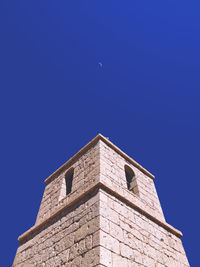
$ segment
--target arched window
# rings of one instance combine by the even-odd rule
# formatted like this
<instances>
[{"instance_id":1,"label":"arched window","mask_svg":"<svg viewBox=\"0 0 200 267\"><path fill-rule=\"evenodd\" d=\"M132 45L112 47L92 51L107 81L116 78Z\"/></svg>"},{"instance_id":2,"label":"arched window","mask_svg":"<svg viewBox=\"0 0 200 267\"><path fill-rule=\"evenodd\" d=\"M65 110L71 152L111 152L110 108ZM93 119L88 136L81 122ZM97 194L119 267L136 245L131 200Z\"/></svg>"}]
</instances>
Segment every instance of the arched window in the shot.
<instances>
[{"instance_id":1,"label":"arched window","mask_svg":"<svg viewBox=\"0 0 200 267\"><path fill-rule=\"evenodd\" d=\"M126 179L127 185L128 190L131 190L132 188L131 184L135 176L135 174L133 170L127 165L124 166Z\"/></svg>"},{"instance_id":2,"label":"arched window","mask_svg":"<svg viewBox=\"0 0 200 267\"><path fill-rule=\"evenodd\" d=\"M72 185L74 173L74 168L71 168L71 169L67 171L65 175L66 191L66 195L70 194L72 190Z\"/></svg>"}]
</instances>

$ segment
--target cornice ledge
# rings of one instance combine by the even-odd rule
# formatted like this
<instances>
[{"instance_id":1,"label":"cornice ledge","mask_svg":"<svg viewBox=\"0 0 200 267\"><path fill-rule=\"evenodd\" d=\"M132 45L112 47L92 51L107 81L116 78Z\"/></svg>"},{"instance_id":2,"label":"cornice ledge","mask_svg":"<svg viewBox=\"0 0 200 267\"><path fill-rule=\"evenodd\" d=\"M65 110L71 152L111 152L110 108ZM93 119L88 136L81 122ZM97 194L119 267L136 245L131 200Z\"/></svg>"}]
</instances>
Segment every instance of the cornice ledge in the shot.
<instances>
[{"instance_id":1,"label":"cornice ledge","mask_svg":"<svg viewBox=\"0 0 200 267\"><path fill-rule=\"evenodd\" d=\"M77 196L73 199L66 204L63 206L59 208L51 215L47 218L32 227L24 233L18 237L18 241L21 243L32 234L36 231L42 228L43 225L49 222L54 218L57 216L66 209L76 204L86 196L91 193L95 193L95 190L101 189L113 195L121 200L125 203L127 204L138 211L142 214L173 234L180 238L183 236L182 232L178 230L169 224L153 216L148 212L144 209L130 201L118 192L114 191L104 183L100 182L97 182L89 187L86 191Z\"/></svg>"},{"instance_id":2,"label":"cornice ledge","mask_svg":"<svg viewBox=\"0 0 200 267\"><path fill-rule=\"evenodd\" d=\"M180 238L183 236L182 232L179 230L175 228L166 222L160 219L155 215L153 215L149 212L143 207L140 206L140 205L130 201L128 198L124 197L121 193L114 190L107 185L106 184L105 182L100 182L99 185L99 187L105 191L113 196L117 197L119 199L123 202L130 206L148 218L157 224L173 234Z\"/></svg>"}]
</instances>

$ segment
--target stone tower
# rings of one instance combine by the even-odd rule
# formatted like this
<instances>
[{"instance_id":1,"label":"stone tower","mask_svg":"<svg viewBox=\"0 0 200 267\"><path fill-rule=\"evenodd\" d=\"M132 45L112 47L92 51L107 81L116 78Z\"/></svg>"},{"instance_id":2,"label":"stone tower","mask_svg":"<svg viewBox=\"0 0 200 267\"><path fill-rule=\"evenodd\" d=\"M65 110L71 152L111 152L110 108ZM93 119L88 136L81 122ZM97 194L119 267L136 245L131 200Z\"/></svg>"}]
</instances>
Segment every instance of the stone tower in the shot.
<instances>
[{"instance_id":1,"label":"stone tower","mask_svg":"<svg viewBox=\"0 0 200 267\"><path fill-rule=\"evenodd\" d=\"M45 180L46 186L36 221L34 226L19 237L19 246L14 260L13 267L30 267L35 266L42 267L46 266L85 267L155 267L184 267L189 266L181 241L182 233L167 223L164 217L154 184L154 176L123 152L106 138L99 134L68 161Z\"/></svg>"}]
</instances>

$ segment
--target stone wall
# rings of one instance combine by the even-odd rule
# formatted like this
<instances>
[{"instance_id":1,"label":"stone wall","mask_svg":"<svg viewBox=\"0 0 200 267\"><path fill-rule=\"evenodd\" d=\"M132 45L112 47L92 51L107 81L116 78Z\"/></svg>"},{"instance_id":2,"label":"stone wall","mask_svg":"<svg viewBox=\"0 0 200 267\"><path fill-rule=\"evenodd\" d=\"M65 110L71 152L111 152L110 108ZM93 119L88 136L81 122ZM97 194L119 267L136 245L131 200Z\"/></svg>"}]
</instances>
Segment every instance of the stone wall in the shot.
<instances>
[{"instance_id":1,"label":"stone wall","mask_svg":"<svg viewBox=\"0 0 200 267\"><path fill-rule=\"evenodd\" d=\"M38 214L36 224L40 223L43 220L47 218L59 208L71 201L71 199L76 198L76 196L84 192L89 186L93 182L98 181L99 177L100 167L99 154L99 143L97 143L92 146L82 155L78 159L71 162L62 168L61 172L56 173L56 175L49 179L46 186ZM63 193L61 189L65 179L65 174L70 168L74 168L74 175L72 187L72 192L70 195L61 197L62 192Z\"/></svg>"},{"instance_id":2,"label":"stone wall","mask_svg":"<svg viewBox=\"0 0 200 267\"><path fill-rule=\"evenodd\" d=\"M102 190L100 192L100 222L101 226L100 229L99 242L106 250L107 260L105 265L105 259L101 258L100 263L106 266L119 267L162 267L166 266L171 267L184 267L189 266L180 238L165 229L164 228L118 199L114 196Z\"/></svg>"},{"instance_id":3,"label":"stone wall","mask_svg":"<svg viewBox=\"0 0 200 267\"><path fill-rule=\"evenodd\" d=\"M82 267L89 266L99 266L100 249L99 244L96 240L100 227L99 204L99 193L96 193L95 195L83 198L80 203L65 210L57 216L37 230L21 243L18 249L13 265L13 267L31 267L35 266L40 267L59 266L63 266L67 267L72 266Z\"/></svg>"},{"instance_id":4,"label":"stone wall","mask_svg":"<svg viewBox=\"0 0 200 267\"><path fill-rule=\"evenodd\" d=\"M128 198L132 198L134 202L141 202L141 205L145 206L152 214L156 214L156 216L163 220L165 220L163 213L157 193L155 187L153 179L149 177L121 155L114 150L114 149L104 142L100 140L100 165L101 181L109 183L111 187L115 186L128 191L127 189L125 173L125 165L128 165L134 171L138 189L138 194L131 194L127 195Z\"/></svg>"}]
</instances>

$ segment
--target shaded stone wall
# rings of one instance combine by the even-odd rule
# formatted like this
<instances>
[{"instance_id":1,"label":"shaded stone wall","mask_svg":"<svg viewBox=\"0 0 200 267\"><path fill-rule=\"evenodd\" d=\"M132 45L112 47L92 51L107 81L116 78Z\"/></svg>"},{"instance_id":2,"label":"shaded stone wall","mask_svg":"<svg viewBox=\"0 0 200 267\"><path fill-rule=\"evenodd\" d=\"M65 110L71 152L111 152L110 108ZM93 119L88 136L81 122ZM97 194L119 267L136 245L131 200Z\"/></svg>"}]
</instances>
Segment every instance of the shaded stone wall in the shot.
<instances>
[{"instance_id":1,"label":"shaded stone wall","mask_svg":"<svg viewBox=\"0 0 200 267\"><path fill-rule=\"evenodd\" d=\"M99 243L96 241L100 227L99 206L99 194L97 193L96 195L84 198L79 204L71 207L64 211L49 222L45 224L31 235L19 246L13 265L13 267L29 267L36 266L40 267L47 266L45 267L54 266L63 266L67 267L72 266L99 266L99 257L100 252Z\"/></svg>"},{"instance_id":2,"label":"shaded stone wall","mask_svg":"<svg viewBox=\"0 0 200 267\"><path fill-rule=\"evenodd\" d=\"M37 218L36 223L37 224L48 217L59 208L68 203L71 199L76 198L76 196L84 192L90 186L88 185L95 181L98 181L99 177L100 167L99 152L99 142L87 150L81 157L67 165L63 170L54 177L47 182ZM72 191L70 195L63 197L65 198L60 197L62 186L65 181L65 174L72 166L74 169L74 175L72 187Z\"/></svg>"}]
</instances>

